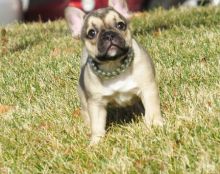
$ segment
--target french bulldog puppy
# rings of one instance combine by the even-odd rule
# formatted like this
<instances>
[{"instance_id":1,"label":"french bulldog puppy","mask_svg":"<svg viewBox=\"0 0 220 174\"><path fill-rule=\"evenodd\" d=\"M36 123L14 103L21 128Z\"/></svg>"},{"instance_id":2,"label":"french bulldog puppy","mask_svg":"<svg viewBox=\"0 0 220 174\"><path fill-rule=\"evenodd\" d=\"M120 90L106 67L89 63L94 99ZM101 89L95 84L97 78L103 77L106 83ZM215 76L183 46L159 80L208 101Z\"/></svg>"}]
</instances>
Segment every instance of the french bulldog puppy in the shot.
<instances>
[{"instance_id":1,"label":"french bulldog puppy","mask_svg":"<svg viewBox=\"0 0 220 174\"><path fill-rule=\"evenodd\" d=\"M146 51L142 48L132 36L129 26L130 11L129 12L126 0L109 0L109 7L96 10L86 14L79 9L72 7L68 7L65 11L65 16L70 29L74 38L81 38L84 46L81 61L81 71L79 81L78 93L81 104L81 114L84 118L85 122L91 127L91 145L97 144L105 134L106 121L109 108L115 108L126 107L128 108L140 102L144 108L144 120L147 126L156 125L163 125L163 120L161 116L159 95L157 85L155 81L155 73L153 63Z\"/></svg>"}]
</instances>

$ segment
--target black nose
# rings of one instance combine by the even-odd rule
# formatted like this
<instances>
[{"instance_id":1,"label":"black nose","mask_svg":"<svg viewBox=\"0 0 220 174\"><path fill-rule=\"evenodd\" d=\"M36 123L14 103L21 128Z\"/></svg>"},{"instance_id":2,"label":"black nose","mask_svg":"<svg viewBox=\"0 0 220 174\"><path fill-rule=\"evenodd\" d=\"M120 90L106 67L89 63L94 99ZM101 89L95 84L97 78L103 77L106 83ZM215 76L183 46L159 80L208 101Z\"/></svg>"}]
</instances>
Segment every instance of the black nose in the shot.
<instances>
[{"instance_id":1,"label":"black nose","mask_svg":"<svg viewBox=\"0 0 220 174\"><path fill-rule=\"evenodd\" d=\"M116 36L115 32L109 31L107 31L103 33L102 38L105 40L112 41L115 36Z\"/></svg>"}]
</instances>

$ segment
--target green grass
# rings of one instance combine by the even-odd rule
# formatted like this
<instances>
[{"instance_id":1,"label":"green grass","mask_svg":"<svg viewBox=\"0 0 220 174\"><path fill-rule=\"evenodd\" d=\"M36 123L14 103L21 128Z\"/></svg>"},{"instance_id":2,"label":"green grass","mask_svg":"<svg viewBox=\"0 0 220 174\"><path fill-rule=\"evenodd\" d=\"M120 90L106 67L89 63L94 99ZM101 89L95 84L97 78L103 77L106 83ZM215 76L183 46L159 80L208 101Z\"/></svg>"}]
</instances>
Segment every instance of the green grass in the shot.
<instances>
[{"instance_id":1,"label":"green grass","mask_svg":"<svg viewBox=\"0 0 220 174\"><path fill-rule=\"evenodd\" d=\"M78 174L95 173L175 173L180 174L191 173L218 174L220 170L220 31L220 8L213 8L209 7L190 10L172 10L168 11L158 10L145 14L138 18L133 19L131 23L135 38L147 48L155 63L158 83L160 90L161 104L163 115L166 120L166 125L161 129L157 128L147 130L141 119L128 124L112 125L103 141L96 147L88 147L89 141L89 131L83 124L82 120L77 113L79 102L76 91L79 73L79 63L81 48L80 41L72 40L64 21L44 23L16 24L1 29L0 54L0 104L15 106L14 110L0 115L0 173L74 173Z\"/></svg>"}]
</instances>

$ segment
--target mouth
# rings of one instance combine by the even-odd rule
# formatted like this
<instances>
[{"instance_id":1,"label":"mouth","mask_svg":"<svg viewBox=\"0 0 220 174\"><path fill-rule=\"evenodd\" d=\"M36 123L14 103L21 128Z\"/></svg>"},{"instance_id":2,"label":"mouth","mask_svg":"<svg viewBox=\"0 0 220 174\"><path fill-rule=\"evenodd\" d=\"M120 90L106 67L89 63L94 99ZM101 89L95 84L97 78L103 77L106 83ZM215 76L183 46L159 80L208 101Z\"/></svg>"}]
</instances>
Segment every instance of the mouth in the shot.
<instances>
[{"instance_id":1,"label":"mouth","mask_svg":"<svg viewBox=\"0 0 220 174\"><path fill-rule=\"evenodd\" d=\"M128 53L129 49L128 47L122 47L116 44L112 43L108 46L108 47L105 52L100 55L97 56L97 59L101 61L113 61L117 59L122 57Z\"/></svg>"},{"instance_id":2,"label":"mouth","mask_svg":"<svg viewBox=\"0 0 220 174\"><path fill-rule=\"evenodd\" d=\"M128 49L126 48L125 48L113 43L111 43L109 47L108 47L106 52L107 52L118 49L124 51Z\"/></svg>"}]
</instances>

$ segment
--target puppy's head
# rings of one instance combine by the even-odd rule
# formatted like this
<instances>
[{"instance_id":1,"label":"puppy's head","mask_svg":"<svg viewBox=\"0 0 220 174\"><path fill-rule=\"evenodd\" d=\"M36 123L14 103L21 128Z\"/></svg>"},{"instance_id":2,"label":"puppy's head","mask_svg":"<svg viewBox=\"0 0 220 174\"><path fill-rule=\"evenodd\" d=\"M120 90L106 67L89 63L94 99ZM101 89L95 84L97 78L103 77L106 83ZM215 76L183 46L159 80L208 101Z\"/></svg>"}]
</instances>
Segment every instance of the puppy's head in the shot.
<instances>
[{"instance_id":1,"label":"puppy's head","mask_svg":"<svg viewBox=\"0 0 220 174\"><path fill-rule=\"evenodd\" d=\"M131 46L131 35L128 24L129 12L127 6L126 0L109 0L109 7L100 9L93 11L86 15L80 10L76 8L72 7L68 7L65 12L65 15L74 38L80 37L84 43L90 56L100 62L107 61L112 61L120 58L127 54Z\"/></svg>"}]
</instances>

